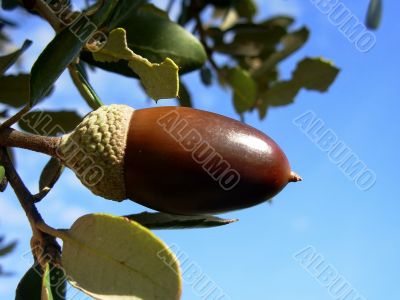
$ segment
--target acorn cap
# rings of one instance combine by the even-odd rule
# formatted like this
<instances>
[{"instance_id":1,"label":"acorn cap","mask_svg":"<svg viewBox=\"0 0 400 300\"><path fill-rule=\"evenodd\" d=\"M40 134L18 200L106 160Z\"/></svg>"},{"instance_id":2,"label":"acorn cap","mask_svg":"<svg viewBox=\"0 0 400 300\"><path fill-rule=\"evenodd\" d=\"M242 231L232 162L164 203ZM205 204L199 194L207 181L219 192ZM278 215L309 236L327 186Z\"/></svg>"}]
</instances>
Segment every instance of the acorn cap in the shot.
<instances>
[{"instance_id":1,"label":"acorn cap","mask_svg":"<svg viewBox=\"0 0 400 300\"><path fill-rule=\"evenodd\" d=\"M108 199L120 201L126 199L126 193L124 175L124 161L128 130L130 122L134 109L126 105L110 105L108 106L103 106L87 115L74 131L62 137L58 152L60 158L66 166L73 170L82 183L95 194Z\"/></svg>"}]
</instances>

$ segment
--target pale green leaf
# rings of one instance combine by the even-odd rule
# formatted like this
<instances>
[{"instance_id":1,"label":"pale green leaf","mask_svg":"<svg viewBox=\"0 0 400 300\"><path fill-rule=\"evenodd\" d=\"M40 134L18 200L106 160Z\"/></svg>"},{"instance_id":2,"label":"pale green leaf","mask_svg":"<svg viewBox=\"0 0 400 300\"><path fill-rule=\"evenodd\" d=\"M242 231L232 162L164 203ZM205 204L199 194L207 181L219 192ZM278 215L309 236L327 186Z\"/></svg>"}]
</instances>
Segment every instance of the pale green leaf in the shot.
<instances>
[{"instance_id":1,"label":"pale green leaf","mask_svg":"<svg viewBox=\"0 0 400 300\"><path fill-rule=\"evenodd\" d=\"M128 47L126 39L126 31L122 28L117 28L110 32L106 45L99 51L93 54L94 59L101 62L117 62L120 60L125 60L128 62L128 66L138 75L148 95L155 100L166 98L173 98L178 96L179 88L179 75L178 77L179 68L171 59L167 58L161 63L152 63L144 57L136 54Z\"/></svg>"},{"instance_id":2,"label":"pale green leaf","mask_svg":"<svg viewBox=\"0 0 400 300\"><path fill-rule=\"evenodd\" d=\"M78 219L69 230L59 235L63 240L62 264L67 274L71 284L94 298L111 300L120 299L144 299L148 300L157 299L179 299L181 292L180 270L176 258L163 242L147 229L139 224L126 218L99 214L85 215Z\"/></svg>"},{"instance_id":3,"label":"pale green leaf","mask_svg":"<svg viewBox=\"0 0 400 300\"><path fill-rule=\"evenodd\" d=\"M160 64L152 64L139 60L134 60L130 61L128 65L140 76L143 85L148 95L152 98L156 100L166 98L173 98L178 96L179 91L179 87L178 66L170 59L166 57L165 61Z\"/></svg>"},{"instance_id":4,"label":"pale green leaf","mask_svg":"<svg viewBox=\"0 0 400 300\"><path fill-rule=\"evenodd\" d=\"M120 60L131 60L135 55L133 51L129 49L126 40L126 31L122 28L118 28L113 30L109 33L107 42L101 50L93 53L93 57L98 61L103 62L116 62Z\"/></svg>"}]
</instances>

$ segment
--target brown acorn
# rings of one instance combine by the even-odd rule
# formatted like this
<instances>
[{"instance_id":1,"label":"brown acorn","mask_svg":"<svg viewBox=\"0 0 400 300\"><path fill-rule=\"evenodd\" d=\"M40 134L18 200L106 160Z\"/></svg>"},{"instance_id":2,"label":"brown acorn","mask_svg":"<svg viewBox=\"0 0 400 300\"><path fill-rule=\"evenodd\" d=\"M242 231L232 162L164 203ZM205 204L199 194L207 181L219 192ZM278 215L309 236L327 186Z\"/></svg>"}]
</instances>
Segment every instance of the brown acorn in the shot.
<instances>
[{"instance_id":1,"label":"brown acorn","mask_svg":"<svg viewBox=\"0 0 400 300\"><path fill-rule=\"evenodd\" d=\"M102 107L86 116L80 125L70 134L63 137L58 153L63 162L75 172L80 179L93 193L108 199L120 201L128 198L147 207L167 213L191 215L195 214L218 213L249 207L270 199L282 190L287 183L302 180L299 176L292 172L285 154L274 141L261 132L245 124L217 114L185 107L160 107L136 110L124 105L111 105Z\"/></svg>"}]
</instances>

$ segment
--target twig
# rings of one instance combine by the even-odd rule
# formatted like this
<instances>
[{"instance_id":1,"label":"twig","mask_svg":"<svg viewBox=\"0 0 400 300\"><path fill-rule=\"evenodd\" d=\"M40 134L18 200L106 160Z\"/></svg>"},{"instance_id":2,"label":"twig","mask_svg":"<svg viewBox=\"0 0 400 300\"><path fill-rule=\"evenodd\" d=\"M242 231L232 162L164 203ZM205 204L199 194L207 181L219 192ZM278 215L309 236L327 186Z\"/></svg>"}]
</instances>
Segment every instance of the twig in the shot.
<instances>
[{"instance_id":1,"label":"twig","mask_svg":"<svg viewBox=\"0 0 400 300\"><path fill-rule=\"evenodd\" d=\"M25 185L15 169L15 168L11 161L5 148L0 146L0 163L4 166L8 180L14 191L27 217L31 227L33 235L31 243L32 250L34 255L41 264L42 266L50 259L58 262L60 251L60 247L53 236L43 232L38 228L38 224L45 224L45 223L34 203L32 195Z\"/></svg>"},{"instance_id":2,"label":"twig","mask_svg":"<svg viewBox=\"0 0 400 300\"><path fill-rule=\"evenodd\" d=\"M64 229L62 229L58 230L50 226L43 222L39 223L38 222L37 226L41 231L50 235L54 237L58 237L59 238L64 239L69 235L65 232L68 232Z\"/></svg>"},{"instance_id":3,"label":"twig","mask_svg":"<svg viewBox=\"0 0 400 300\"><path fill-rule=\"evenodd\" d=\"M196 21L196 28L199 34L200 41L205 49L207 54L208 59L211 65L215 70L217 72L221 71L219 67L215 61L212 56L213 52L213 50L208 46L206 38L206 34L201 19L199 9L196 8L198 7L192 7L192 11L195 19Z\"/></svg>"},{"instance_id":4,"label":"twig","mask_svg":"<svg viewBox=\"0 0 400 300\"><path fill-rule=\"evenodd\" d=\"M57 150L60 143L61 137L51 137L36 135L29 134L21 132L11 128L6 128L4 129L0 129L0 146L11 147L16 147L30 150L42 153L49 155L53 157L57 157Z\"/></svg>"},{"instance_id":5,"label":"twig","mask_svg":"<svg viewBox=\"0 0 400 300\"><path fill-rule=\"evenodd\" d=\"M63 25L59 18L49 5L43 0L22 0L22 5L29 11L34 11L36 12L48 22L53 28L56 32L60 31L63 27ZM66 6L65 4L61 3L61 0L60 3L56 3L58 4Z\"/></svg>"},{"instance_id":6,"label":"twig","mask_svg":"<svg viewBox=\"0 0 400 300\"><path fill-rule=\"evenodd\" d=\"M28 103L27 105L23 107L20 111L8 119L3 123L0 125L0 129L10 127L20 120L31 108L31 107Z\"/></svg>"}]
</instances>

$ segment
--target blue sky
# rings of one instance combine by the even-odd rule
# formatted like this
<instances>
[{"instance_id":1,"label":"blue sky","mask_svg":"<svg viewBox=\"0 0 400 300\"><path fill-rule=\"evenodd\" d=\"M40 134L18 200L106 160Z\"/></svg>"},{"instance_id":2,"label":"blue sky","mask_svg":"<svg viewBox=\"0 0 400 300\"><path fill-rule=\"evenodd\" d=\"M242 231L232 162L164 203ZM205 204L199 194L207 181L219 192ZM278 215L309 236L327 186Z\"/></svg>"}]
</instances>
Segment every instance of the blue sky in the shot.
<instances>
[{"instance_id":1,"label":"blue sky","mask_svg":"<svg viewBox=\"0 0 400 300\"><path fill-rule=\"evenodd\" d=\"M400 245L398 212L400 208L397 186L400 147L398 117L400 90L398 79L400 60L398 52L400 25L398 21L399 2L385 1L382 27L376 33L377 43L368 53L362 53L309 1L277 1L260 1L262 16L268 16L280 13L290 13L296 17L296 26L306 25L312 30L308 44L282 65L282 77L288 78L297 61L305 56L322 56L333 61L342 70L327 94L302 90L293 105L269 110L266 120L260 122L256 113L246 115L246 122L268 134L284 149L292 166L304 179L303 183L291 184L269 204L264 204L248 209L227 214L223 217L241 219L237 223L220 228L202 230L160 231L155 232L168 244L175 245L188 256L190 261L201 267L202 273L219 287L229 299L319 300L324 299L336 299L313 273L311 266L307 270L295 254L306 248L322 255L321 265L335 269L339 278L345 280L362 299L400 299L398 287L400 260L398 253ZM115 214L125 214L143 211L143 207L128 201L119 204L96 197L84 188L70 171L66 171L56 186L39 207L45 220L54 227L65 228L70 226L77 217L90 212L105 212ZM326 152L321 151L292 121L308 111L312 111L377 175L376 185L364 192L343 174L339 167L331 162ZM15 276L0 279L0 299L13 299L15 286L30 264L26 254L29 249L30 232L27 221L10 188L0 196L0 234L6 233L7 240L18 239L18 247L12 256L0 260L5 269L15 271ZM133 80L98 71L89 78L106 104L125 103L137 108L156 106L142 94ZM232 109L230 92L215 88L206 88L200 84L197 73L182 78L190 86L194 96L195 107L238 118ZM19 46L26 37L35 42L25 55L24 67L28 70L37 55L51 39L52 33L45 23L34 17L20 23L20 30L12 32L14 41ZM65 73L57 83L57 91L40 108L66 108L77 109L83 114L89 111ZM37 179L47 159L42 155L18 150L18 170L32 191L37 191ZM346 1L346 6L362 21L366 13L367 1L352 2ZM186 279L183 299L203 299ZM173 100L161 100L158 105L174 104Z\"/></svg>"}]
</instances>

